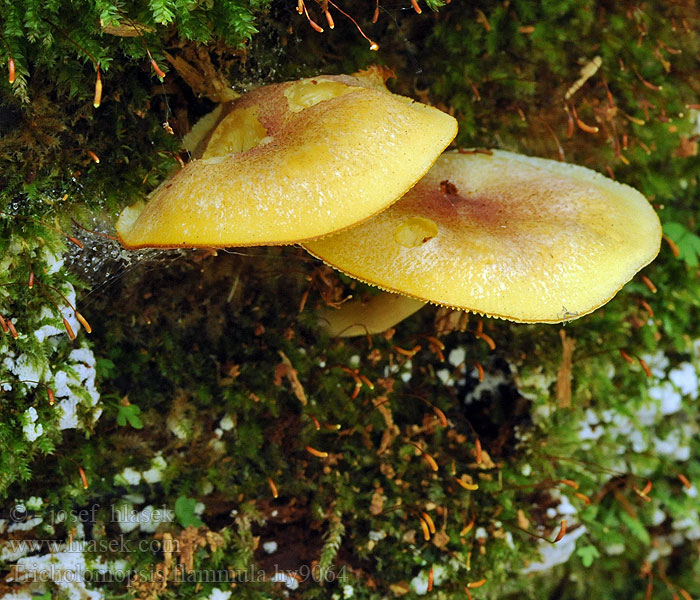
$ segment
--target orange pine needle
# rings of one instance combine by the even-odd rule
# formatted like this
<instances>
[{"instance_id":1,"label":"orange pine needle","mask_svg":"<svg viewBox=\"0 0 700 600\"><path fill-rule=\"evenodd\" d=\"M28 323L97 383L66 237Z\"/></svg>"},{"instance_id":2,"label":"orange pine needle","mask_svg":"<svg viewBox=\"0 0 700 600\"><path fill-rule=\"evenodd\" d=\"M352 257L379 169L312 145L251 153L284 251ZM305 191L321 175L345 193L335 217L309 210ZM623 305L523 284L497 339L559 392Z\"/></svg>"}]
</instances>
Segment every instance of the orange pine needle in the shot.
<instances>
[{"instance_id":1,"label":"orange pine needle","mask_svg":"<svg viewBox=\"0 0 700 600\"><path fill-rule=\"evenodd\" d=\"M427 339L441 350L445 350L445 346L443 342L437 338L433 336L426 336L426 340Z\"/></svg>"},{"instance_id":2,"label":"orange pine needle","mask_svg":"<svg viewBox=\"0 0 700 600\"><path fill-rule=\"evenodd\" d=\"M412 350L408 350L401 348L397 346L393 346L394 351L395 351L400 354L408 357L412 357L421 349L421 345L416 345Z\"/></svg>"},{"instance_id":3,"label":"orange pine needle","mask_svg":"<svg viewBox=\"0 0 700 600\"><path fill-rule=\"evenodd\" d=\"M431 455L425 452L424 451L423 456L423 457L433 471L438 471L439 469L438 465L434 459Z\"/></svg>"},{"instance_id":4,"label":"orange pine needle","mask_svg":"<svg viewBox=\"0 0 700 600\"><path fill-rule=\"evenodd\" d=\"M422 14L422 11L416 0L411 0L411 3L414 10L417 14Z\"/></svg>"},{"instance_id":5,"label":"orange pine needle","mask_svg":"<svg viewBox=\"0 0 700 600\"><path fill-rule=\"evenodd\" d=\"M674 257L674 258L678 258L680 254L680 250L676 243L667 236L663 234L663 239L666 241L670 248Z\"/></svg>"},{"instance_id":6,"label":"orange pine needle","mask_svg":"<svg viewBox=\"0 0 700 600\"><path fill-rule=\"evenodd\" d=\"M469 85L473 93L474 97L477 102L481 102L481 96L477 86L473 83Z\"/></svg>"},{"instance_id":7,"label":"orange pine needle","mask_svg":"<svg viewBox=\"0 0 700 600\"><path fill-rule=\"evenodd\" d=\"M478 362L475 362L475 367L477 370L478 375L478 379L481 383L483 381L485 376L484 369L480 362L476 361Z\"/></svg>"},{"instance_id":8,"label":"orange pine needle","mask_svg":"<svg viewBox=\"0 0 700 600\"><path fill-rule=\"evenodd\" d=\"M460 478L455 478L458 484L463 488L469 491L474 491L478 489L479 488L478 484L471 484L467 483Z\"/></svg>"},{"instance_id":9,"label":"orange pine needle","mask_svg":"<svg viewBox=\"0 0 700 600\"><path fill-rule=\"evenodd\" d=\"M562 519L560 529L556 537L553 541L553 543L556 543L562 539L566 532L567 528L567 523L565 519Z\"/></svg>"},{"instance_id":10,"label":"orange pine needle","mask_svg":"<svg viewBox=\"0 0 700 600\"><path fill-rule=\"evenodd\" d=\"M98 108L101 104L102 92L102 84L101 73L98 67L94 95L93 104L94 108Z\"/></svg>"},{"instance_id":11,"label":"orange pine needle","mask_svg":"<svg viewBox=\"0 0 700 600\"><path fill-rule=\"evenodd\" d=\"M83 315L76 310L75 315L77 319L83 327L88 334L92 333L92 329L90 325Z\"/></svg>"},{"instance_id":12,"label":"orange pine needle","mask_svg":"<svg viewBox=\"0 0 700 600\"><path fill-rule=\"evenodd\" d=\"M15 63L13 57L10 56L9 60L8 61L8 82L12 85L15 81Z\"/></svg>"},{"instance_id":13,"label":"orange pine needle","mask_svg":"<svg viewBox=\"0 0 700 600\"><path fill-rule=\"evenodd\" d=\"M8 327L11 334L14 339L18 339L19 335L12 321L8 319L7 323L7 327Z\"/></svg>"},{"instance_id":14,"label":"orange pine needle","mask_svg":"<svg viewBox=\"0 0 700 600\"><path fill-rule=\"evenodd\" d=\"M424 519L427 524L431 534L435 534L436 532L436 528L434 522L431 517L427 512L422 512L421 514L423 519Z\"/></svg>"},{"instance_id":15,"label":"orange pine needle","mask_svg":"<svg viewBox=\"0 0 700 600\"><path fill-rule=\"evenodd\" d=\"M495 350L496 346L495 342L491 337L486 334L482 332L480 334L475 337L482 340L488 345L491 350Z\"/></svg>"},{"instance_id":16,"label":"orange pine needle","mask_svg":"<svg viewBox=\"0 0 700 600\"><path fill-rule=\"evenodd\" d=\"M471 593L467 587L464 587L464 590L467 596L467 599L469 600L473 600L473 597Z\"/></svg>"},{"instance_id":17,"label":"orange pine needle","mask_svg":"<svg viewBox=\"0 0 700 600\"><path fill-rule=\"evenodd\" d=\"M366 376L359 374L358 376L361 380L370 390L374 390L374 385Z\"/></svg>"},{"instance_id":18,"label":"orange pine needle","mask_svg":"<svg viewBox=\"0 0 700 600\"><path fill-rule=\"evenodd\" d=\"M571 139L573 136L575 130L574 121L570 111L569 112L568 106L565 105L565 109L567 116L567 139Z\"/></svg>"},{"instance_id":19,"label":"orange pine needle","mask_svg":"<svg viewBox=\"0 0 700 600\"><path fill-rule=\"evenodd\" d=\"M653 282L652 282L648 276L642 274L641 278L643 282L648 288L652 293L656 293L657 289Z\"/></svg>"},{"instance_id":20,"label":"orange pine needle","mask_svg":"<svg viewBox=\"0 0 700 600\"><path fill-rule=\"evenodd\" d=\"M444 363L445 359L443 352L445 345L438 338L431 336L425 336L429 343L430 348L437 356L440 361Z\"/></svg>"},{"instance_id":21,"label":"orange pine needle","mask_svg":"<svg viewBox=\"0 0 700 600\"><path fill-rule=\"evenodd\" d=\"M425 521L422 517L419 517L419 520L425 541L429 541L430 539L430 532L428 524Z\"/></svg>"},{"instance_id":22,"label":"orange pine needle","mask_svg":"<svg viewBox=\"0 0 700 600\"><path fill-rule=\"evenodd\" d=\"M34 272L32 271L30 271L28 282L28 288L31 289L33 288L34 284Z\"/></svg>"},{"instance_id":23,"label":"orange pine needle","mask_svg":"<svg viewBox=\"0 0 700 600\"><path fill-rule=\"evenodd\" d=\"M691 484L687 477L684 474L680 473L677 476L678 478L686 489L691 489L692 485Z\"/></svg>"},{"instance_id":24,"label":"orange pine needle","mask_svg":"<svg viewBox=\"0 0 700 600\"><path fill-rule=\"evenodd\" d=\"M641 498L647 502L651 502L651 498L648 497L648 494L651 490L653 485L651 480L648 480L644 488L640 491L637 487L633 487L634 492Z\"/></svg>"},{"instance_id":25,"label":"orange pine needle","mask_svg":"<svg viewBox=\"0 0 700 600\"><path fill-rule=\"evenodd\" d=\"M574 492L574 495L581 500L587 505L591 504L591 500L589 497L582 493L578 492Z\"/></svg>"},{"instance_id":26,"label":"orange pine needle","mask_svg":"<svg viewBox=\"0 0 700 600\"><path fill-rule=\"evenodd\" d=\"M76 336L70 324L66 318L62 317L65 329L70 339L70 340L74 340Z\"/></svg>"},{"instance_id":27,"label":"orange pine needle","mask_svg":"<svg viewBox=\"0 0 700 600\"><path fill-rule=\"evenodd\" d=\"M647 377L652 377L652 373L651 370L647 364L643 359L638 357L638 361L640 365L644 371Z\"/></svg>"},{"instance_id":28,"label":"orange pine needle","mask_svg":"<svg viewBox=\"0 0 700 600\"><path fill-rule=\"evenodd\" d=\"M634 364L634 359L627 353L623 350L619 348L619 352L623 359L630 364Z\"/></svg>"},{"instance_id":29,"label":"orange pine needle","mask_svg":"<svg viewBox=\"0 0 700 600\"><path fill-rule=\"evenodd\" d=\"M467 583L467 588L472 589L478 588L482 586L488 581L484 578L483 579L473 582L471 582Z\"/></svg>"},{"instance_id":30,"label":"orange pine needle","mask_svg":"<svg viewBox=\"0 0 700 600\"><path fill-rule=\"evenodd\" d=\"M152 66L158 77L162 78L161 79L165 78L166 75L161 69L154 59L151 56L150 61Z\"/></svg>"},{"instance_id":31,"label":"orange pine needle","mask_svg":"<svg viewBox=\"0 0 700 600\"><path fill-rule=\"evenodd\" d=\"M434 576L434 570L432 565L429 572L427 592L431 592L433 588Z\"/></svg>"},{"instance_id":32,"label":"orange pine needle","mask_svg":"<svg viewBox=\"0 0 700 600\"><path fill-rule=\"evenodd\" d=\"M684 600L693 600L690 594L684 589L679 587L678 590L681 595L682 597L683 595Z\"/></svg>"},{"instance_id":33,"label":"orange pine needle","mask_svg":"<svg viewBox=\"0 0 700 600\"><path fill-rule=\"evenodd\" d=\"M5 334L8 333L9 329L7 323L2 315L0 315L0 326Z\"/></svg>"},{"instance_id":34,"label":"orange pine needle","mask_svg":"<svg viewBox=\"0 0 700 600\"><path fill-rule=\"evenodd\" d=\"M448 423L445 415L443 411L439 408L435 406L432 406L434 412L437 417L440 421L443 427L447 427Z\"/></svg>"},{"instance_id":35,"label":"orange pine needle","mask_svg":"<svg viewBox=\"0 0 700 600\"><path fill-rule=\"evenodd\" d=\"M562 479L564 480L560 480L560 483L564 484L576 490L579 488L579 484L573 480L567 479Z\"/></svg>"},{"instance_id":36,"label":"orange pine needle","mask_svg":"<svg viewBox=\"0 0 700 600\"><path fill-rule=\"evenodd\" d=\"M334 22L332 16L329 11L326 10L325 13L324 12L329 27L331 30L335 28Z\"/></svg>"},{"instance_id":37,"label":"orange pine needle","mask_svg":"<svg viewBox=\"0 0 700 600\"><path fill-rule=\"evenodd\" d=\"M161 69L152 56L149 49L147 48L146 47L146 51L151 63L152 67L156 73L159 78L164 79L166 75Z\"/></svg>"},{"instance_id":38,"label":"orange pine needle","mask_svg":"<svg viewBox=\"0 0 700 600\"><path fill-rule=\"evenodd\" d=\"M78 466L79 472L81 478L82 484L83 489L88 489L88 481L85 472L81 466Z\"/></svg>"},{"instance_id":39,"label":"orange pine needle","mask_svg":"<svg viewBox=\"0 0 700 600\"><path fill-rule=\"evenodd\" d=\"M80 248L83 249L84 247L83 243L74 237L70 236L68 236L68 240L70 241Z\"/></svg>"},{"instance_id":40,"label":"orange pine needle","mask_svg":"<svg viewBox=\"0 0 700 600\"><path fill-rule=\"evenodd\" d=\"M472 515L472 518L470 522L460 531L460 536L464 536L470 532L473 528L475 524L474 518Z\"/></svg>"},{"instance_id":41,"label":"orange pine needle","mask_svg":"<svg viewBox=\"0 0 700 600\"><path fill-rule=\"evenodd\" d=\"M49 406L54 406L55 402L54 392L51 388L47 386L46 389L48 400Z\"/></svg>"},{"instance_id":42,"label":"orange pine needle","mask_svg":"<svg viewBox=\"0 0 700 600\"><path fill-rule=\"evenodd\" d=\"M640 140L636 140L639 145L640 145L647 155L651 155L651 150L645 143Z\"/></svg>"},{"instance_id":43,"label":"orange pine needle","mask_svg":"<svg viewBox=\"0 0 700 600\"><path fill-rule=\"evenodd\" d=\"M649 313L649 317L652 318L654 317L654 312L650 305L644 300L642 299L640 302L641 306Z\"/></svg>"},{"instance_id":44,"label":"orange pine needle","mask_svg":"<svg viewBox=\"0 0 700 600\"><path fill-rule=\"evenodd\" d=\"M329 456L328 452L318 450L310 446L305 446L306 451L315 456L321 458L325 458Z\"/></svg>"},{"instance_id":45,"label":"orange pine needle","mask_svg":"<svg viewBox=\"0 0 700 600\"><path fill-rule=\"evenodd\" d=\"M313 422L316 429L316 430L320 430L320 423L319 421L314 415L310 414L308 415Z\"/></svg>"},{"instance_id":46,"label":"orange pine needle","mask_svg":"<svg viewBox=\"0 0 700 600\"><path fill-rule=\"evenodd\" d=\"M267 481L269 486L272 493L273 498L278 498L278 490L273 480L269 477L268 476Z\"/></svg>"},{"instance_id":47,"label":"orange pine needle","mask_svg":"<svg viewBox=\"0 0 700 600\"><path fill-rule=\"evenodd\" d=\"M482 450L482 446L479 438L477 437L475 441L475 456L477 464L481 464L483 456Z\"/></svg>"},{"instance_id":48,"label":"orange pine needle","mask_svg":"<svg viewBox=\"0 0 700 600\"><path fill-rule=\"evenodd\" d=\"M94 162L98 164L100 163L100 159L93 151L89 150L87 150L87 152L90 157Z\"/></svg>"},{"instance_id":49,"label":"orange pine needle","mask_svg":"<svg viewBox=\"0 0 700 600\"><path fill-rule=\"evenodd\" d=\"M319 33L323 33L324 29L313 20L305 9L306 16L309 23L312 28Z\"/></svg>"},{"instance_id":50,"label":"orange pine needle","mask_svg":"<svg viewBox=\"0 0 700 600\"><path fill-rule=\"evenodd\" d=\"M582 121L580 118L576 117L576 123L581 130L587 133L595 134L599 132L599 128L596 126L591 126Z\"/></svg>"},{"instance_id":51,"label":"orange pine needle","mask_svg":"<svg viewBox=\"0 0 700 600\"><path fill-rule=\"evenodd\" d=\"M379 49L379 45L368 37L354 18L335 4L332 0L327 0L327 3L332 6L347 18L354 24L360 35L370 43L370 51L376 51ZM377 8L378 10L378 3Z\"/></svg>"},{"instance_id":52,"label":"orange pine needle","mask_svg":"<svg viewBox=\"0 0 700 600\"><path fill-rule=\"evenodd\" d=\"M659 85L656 85L644 79L637 70L637 69L633 67L633 69L635 73L644 86L654 91L660 91L663 87Z\"/></svg>"}]
</instances>

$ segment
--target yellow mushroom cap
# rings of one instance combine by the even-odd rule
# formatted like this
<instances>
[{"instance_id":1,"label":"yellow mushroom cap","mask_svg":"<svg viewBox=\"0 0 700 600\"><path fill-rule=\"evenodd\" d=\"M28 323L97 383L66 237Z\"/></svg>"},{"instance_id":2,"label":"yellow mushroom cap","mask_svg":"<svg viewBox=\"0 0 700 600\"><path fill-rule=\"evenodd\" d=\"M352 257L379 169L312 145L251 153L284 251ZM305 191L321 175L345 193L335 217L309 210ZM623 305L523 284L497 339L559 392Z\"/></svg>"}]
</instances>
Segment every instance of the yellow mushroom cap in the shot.
<instances>
[{"instance_id":1,"label":"yellow mushroom cap","mask_svg":"<svg viewBox=\"0 0 700 600\"><path fill-rule=\"evenodd\" d=\"M326 307L319 312L319 321L330 336L347 337L353 337L366 334L371 335L385 331L416 312L425 306L425 302L401 294L385 293L380 293L365 302L358 300L351 300L336 308Z\"/></svg>"},{"instance_id":2,"label":"yellow mushroom cap","mask_svg":"<svg viewBox=\"0 0 700 600\"><path fill-rule=\"evenodd\" d=\"M491 154L449 152L442 155L429 172L411 191L387 210L364 223L343 232L304 244L307 250L334 267L365 282L431 302L521 322L562 322L588 313L610 300L634 274L658 254L662 230L656 213L640 193L584 167L496 150Z\"/></svg>"},{"instance_id":3,"label":"yellow mushroom cap","mask_svg":"<svg viewBox=\"0 0 700 600\"><path fill-rule=\"evenodd\" d=\"M194 160L155 190L146 204L139 203L122 211L116 230L123 245L128 248L155 247L239 246L293 243L322 236L365 220L401 197L428 169L454 137L458 128L455 119L439 110L389 92L370 77L324 76L260 88L225 106L212 133L201 143L206 145L202 158Z\"/></svg>"}]
</instances>

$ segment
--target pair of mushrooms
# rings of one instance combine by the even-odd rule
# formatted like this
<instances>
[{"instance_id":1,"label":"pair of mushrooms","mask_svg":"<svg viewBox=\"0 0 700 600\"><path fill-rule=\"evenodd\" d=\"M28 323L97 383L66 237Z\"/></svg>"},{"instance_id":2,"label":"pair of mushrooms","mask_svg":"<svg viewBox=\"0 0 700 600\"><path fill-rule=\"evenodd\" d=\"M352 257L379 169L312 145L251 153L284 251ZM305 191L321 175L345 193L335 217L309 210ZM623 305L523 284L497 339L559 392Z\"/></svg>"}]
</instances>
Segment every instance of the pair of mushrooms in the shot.
<instances>
[{"instance_id":1,"label":"pair of mushrooms","mask_svg":"<svg viewBox=\"0 0 700 600\"><path fill-rule=\"evenodd\" d=\"M658 254L662 232L657 215L640 192L583 167L496 150L489 152L442 152L458 132L455 119L441 111L387 91L381 71L372 69L350 76L325 76L262 87L220 107L196 126L186 142L197 158L160 186L147 202L125 208L116 225L120 240L126 248L251 246L299 243L313 255L348 275L396 294L379 295L367 305L346 303L340 311L326 312L331 335L354 335L381 331L429 302L522 322L562 322L589 313L612 298L628 280Z\"/></svg>"}]
</instances>

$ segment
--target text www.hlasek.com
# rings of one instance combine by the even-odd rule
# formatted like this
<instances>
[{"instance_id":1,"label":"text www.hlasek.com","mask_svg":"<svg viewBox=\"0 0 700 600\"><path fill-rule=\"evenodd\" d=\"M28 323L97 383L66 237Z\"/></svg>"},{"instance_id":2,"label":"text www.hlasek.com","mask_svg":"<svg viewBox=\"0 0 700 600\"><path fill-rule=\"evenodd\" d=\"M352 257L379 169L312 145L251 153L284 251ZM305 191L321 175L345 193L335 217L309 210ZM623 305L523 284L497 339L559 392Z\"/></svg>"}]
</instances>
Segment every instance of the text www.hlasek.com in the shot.
<instances>
[{"instance_id":1,"label":"text www.hlasek.com","mask_svg":"<svg viewBox=\"0 0 700 600\"><path fill-rule=\"evenodd\" d=\"M59 540L44 539L22 540L9 540L5 542L14 555L22 555L39 553L43 554L70 553L114 553L157 552L163 550L163 544L158 540L128 540L123 535L116 538L85 541L68 542ZM177 553L177 540L172 540L169 549Z\"/></svg>"}]
</instances>

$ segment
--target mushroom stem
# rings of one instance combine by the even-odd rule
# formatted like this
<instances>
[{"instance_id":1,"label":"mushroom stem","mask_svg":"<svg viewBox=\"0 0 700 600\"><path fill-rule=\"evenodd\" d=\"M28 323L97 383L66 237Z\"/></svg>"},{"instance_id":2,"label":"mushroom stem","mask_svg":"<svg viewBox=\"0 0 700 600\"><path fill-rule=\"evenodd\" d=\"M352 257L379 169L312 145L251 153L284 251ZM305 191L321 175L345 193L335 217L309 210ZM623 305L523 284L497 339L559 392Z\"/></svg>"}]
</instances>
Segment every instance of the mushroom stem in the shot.
<instances>
[{"instance_id":1,"label":"mushroom stem","mask_svg":"<svg viewBox=\"0 0 700 600\"><path fill-rule=\"evenodd\" d=\"M361 335L381 333L416 312L427 303L404 295L382 292L366 302L355 300L344 303L339 309L326 308L319 314L319 321L331 336L346 337L352 337Z\"/></svg>"}]
</instances>

